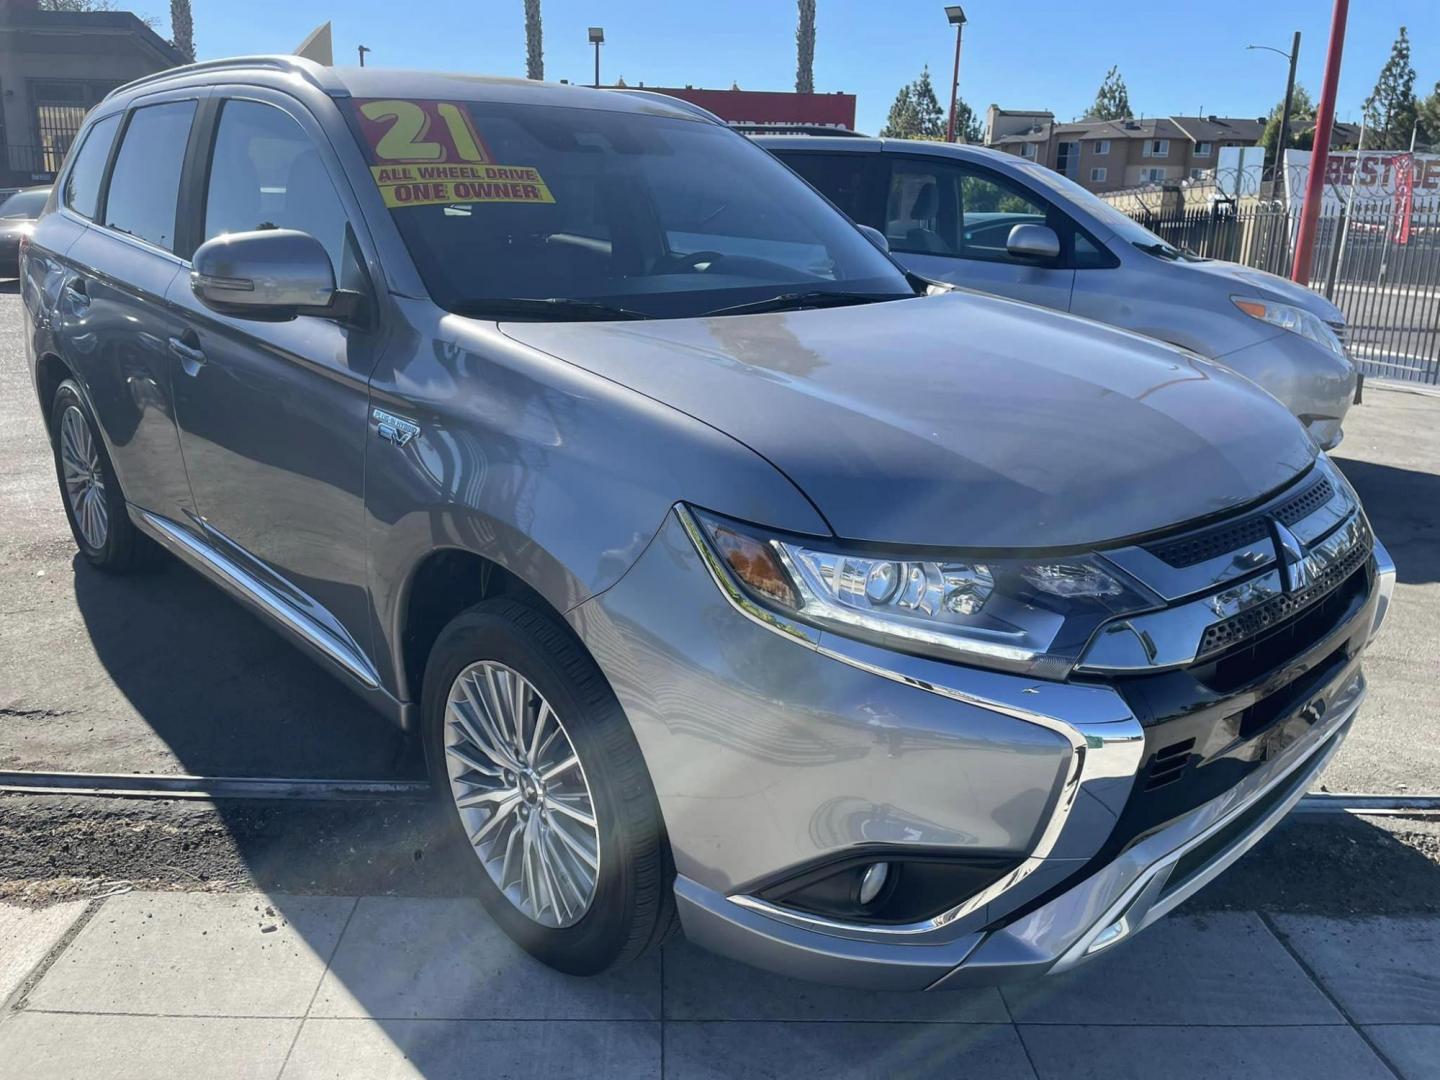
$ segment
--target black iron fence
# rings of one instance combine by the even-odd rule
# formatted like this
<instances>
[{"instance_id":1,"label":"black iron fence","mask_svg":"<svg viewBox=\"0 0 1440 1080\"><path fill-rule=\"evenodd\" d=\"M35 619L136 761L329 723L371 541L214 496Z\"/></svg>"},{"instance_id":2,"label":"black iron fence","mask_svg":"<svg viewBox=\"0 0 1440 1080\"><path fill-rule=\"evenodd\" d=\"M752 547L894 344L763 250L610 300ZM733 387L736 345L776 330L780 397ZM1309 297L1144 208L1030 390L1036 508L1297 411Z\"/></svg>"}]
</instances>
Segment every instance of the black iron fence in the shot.
<instances>
[{"instance_id":1,"label":"black iron fence","mask_svg":"<svg viewBox=\"0 0 1440 1080\"><path fill-rule=\"evenodd\" d=\"M1407 230L1389 200L1328 207L1320 217L1308 284L1336 304L1345 315L1348 350L1366 376L1440 385L1440 199L1430 198L1413 206ZM1227 260L1289 277L1299 212L1277 201L1215 199L1210 205L1160 212L1136 204L1121 208L1171 245L1204 257Z\"/></svg>"}]
</instances>

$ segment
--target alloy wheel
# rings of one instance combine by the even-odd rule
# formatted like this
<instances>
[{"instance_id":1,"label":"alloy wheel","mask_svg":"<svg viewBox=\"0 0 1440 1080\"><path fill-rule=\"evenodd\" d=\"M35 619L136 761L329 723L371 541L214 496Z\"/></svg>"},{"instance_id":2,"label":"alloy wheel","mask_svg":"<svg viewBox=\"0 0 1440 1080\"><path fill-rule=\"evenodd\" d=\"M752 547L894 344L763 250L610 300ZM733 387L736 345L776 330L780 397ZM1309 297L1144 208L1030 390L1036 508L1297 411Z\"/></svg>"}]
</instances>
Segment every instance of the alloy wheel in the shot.
<instances>
[{"instance_id":1,"label":"alloy wheel","mask_svg":"<svg viewBox=\"0 0 1440 1080\"><path fill-rule=\"evenodd\" d=\"M445 750L451 792L471 844L493 883L519 911L541 926L557 928L573 925L583 917L593 901L600 868L600 843L594 801L580 761L560 719L537 689L522 674L497 661L480 661L465 668L453 683L446 703Z\"/></svg>"},{"instance_id":2,"label":"alloy wheel","mask_svg":"<svg viewBox=\"0 0 1440 1080\"><path fill-rule=\"evenodd\" d=\"M104 477L98 451L85 416L77 406L71 405L63 411L60 427L60 457L66 495L75 520L85 542L93 549L101 549L106 542L109 526Z\"/></svg>"}]
</instances>

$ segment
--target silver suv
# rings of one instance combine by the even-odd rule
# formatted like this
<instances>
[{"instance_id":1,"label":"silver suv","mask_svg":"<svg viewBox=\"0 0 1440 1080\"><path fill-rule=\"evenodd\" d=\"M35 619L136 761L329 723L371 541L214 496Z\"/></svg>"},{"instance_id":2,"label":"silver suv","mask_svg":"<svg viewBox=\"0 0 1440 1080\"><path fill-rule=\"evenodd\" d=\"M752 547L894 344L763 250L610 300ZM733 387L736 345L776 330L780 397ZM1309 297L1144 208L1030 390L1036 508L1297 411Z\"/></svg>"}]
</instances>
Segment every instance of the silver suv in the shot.
<instances>
[{"instance_id":1,"label":"silver suv","mask_svg":"<svg viewBox=\"0 0 1440 1080\"><path fill-rule=\"evenodd\" d=\"M571 87L248 58L177 69L118 89L91 113L29 243L22 274L26 341L69 521L83 559L110 572L138 570L167 550L249 605L424 745L442 813L494 918L528 950L561 970L588 974L641 954L679 923L696 942L766 967L819 980L896 988L952 986L1061 969L1121 941L1190 894L1269 830L1303 792L1348 732L1365 689L1360 657L1387 609L1394 571L1349 486L1278 402L1219 366L1153 341L1029 305L939 288L904 272L795 175L748 140L678 105Z\"/></svg>"},{"instance_id":2,"label":"silver suv","mask_svg":"<svg viewBox=\"0 0 1440 1080\"><path fill-rule=\"evenodd\" d=\"M926 277L1088 317L1182 346L1236 370L1272 393L1297 416L1326 451L1341 443L1343 419L1358 393L1359 374L1346 354L1344 314L1324 297L1281 277L1235 263L1198 257L1173 246L1060 173L1008 153L966 145L855 137L790 136L757 136L756 141L785 161L857 222L876 228L902 265Z\"/></svg>"}]
</instances>

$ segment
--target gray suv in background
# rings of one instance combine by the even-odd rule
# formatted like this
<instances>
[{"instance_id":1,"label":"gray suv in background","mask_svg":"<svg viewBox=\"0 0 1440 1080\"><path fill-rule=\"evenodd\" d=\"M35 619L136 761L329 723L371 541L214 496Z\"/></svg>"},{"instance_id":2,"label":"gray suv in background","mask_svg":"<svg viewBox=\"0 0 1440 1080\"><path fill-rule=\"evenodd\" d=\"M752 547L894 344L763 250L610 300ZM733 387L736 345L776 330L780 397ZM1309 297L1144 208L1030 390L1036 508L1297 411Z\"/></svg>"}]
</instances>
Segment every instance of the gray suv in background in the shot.
<instances>
[{"instance_id":1,"label":"gray suv in background","mask_svg":"<svg viewBox=\"0 0 1440 1080\"><path fill-rule=\"evenodd\" d=\"M315 65L265 57L195 64L121 87L89 115L22 260L24 331L66 510L82 559L105 572L140 571L167 550L246 604L423 744L441 811L488 911L525 948L560 970L590 974L639 955L678 925L704 946L792 975L881 988L951 987L1064 969L1125 939L1185 898L1256 842L1298 799L1348 733L1365 690L1360 659L1388 606L1395 571L1347 483L1285 409L1246 380L1189 352L1054 311L934 285L906 273L792 172L743 137L678 105L568 86Z\"/></svg>"},{"instance_id":2,"label":"gray suv in background","mask_svg":"<svg viewBox=\"0 0 1440 1080\"><path fill-rule=\"evenodd\" d=\"M1357 393L1358 372L1344 350L1344 314L1325 298L1284 278L1234 263L1201 258L1179 250L1060 173L1004 152L963 145L853 137L758 136L755 140L786 162L856 221L879 230L901 264L926 277L1091 318L1179 345L1240 372L1274 395L1302 421L1324 450L1341 442L1343 419Z\"/></svg>"}]
</instances>

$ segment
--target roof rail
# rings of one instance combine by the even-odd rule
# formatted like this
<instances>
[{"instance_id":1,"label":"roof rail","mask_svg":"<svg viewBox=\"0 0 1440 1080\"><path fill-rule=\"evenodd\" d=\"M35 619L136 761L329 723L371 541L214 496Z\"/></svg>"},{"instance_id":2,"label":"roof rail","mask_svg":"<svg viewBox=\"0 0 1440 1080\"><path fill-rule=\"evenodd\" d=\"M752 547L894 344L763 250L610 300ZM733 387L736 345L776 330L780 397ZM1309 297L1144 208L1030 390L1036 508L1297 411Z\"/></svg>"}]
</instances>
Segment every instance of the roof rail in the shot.
<instances>
[{"instance_id":1,"label":"roof rail","mask_svg":"<svg viewBox=\"0 0 1440 1080\"><path fill-rule=\"evenodd\" d=\"M173 68L150 74L117 87L105 96L112 97L151 84L191 74L232 69L263 68L300 76L322 91L337 89L340 85L337 80L324 78L320 73L326 69L312 61L294 55L253 55L205 61Z\"/></svg>"}]
</instances>

